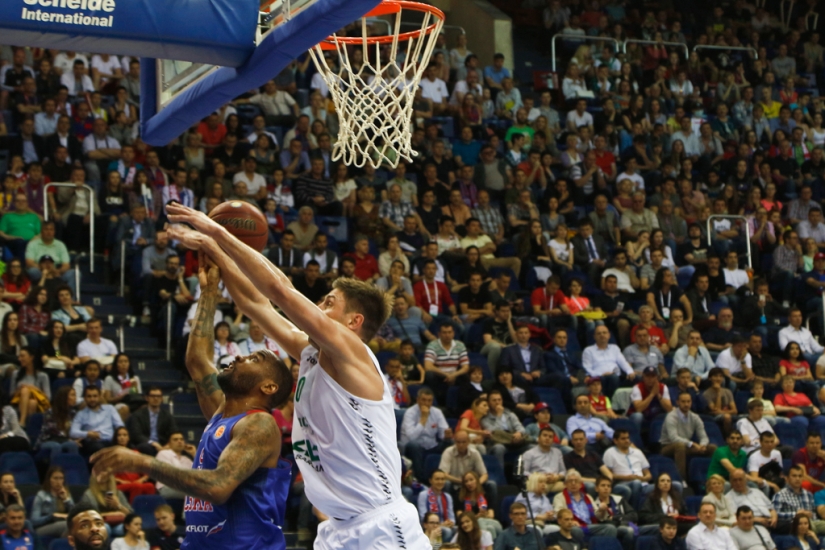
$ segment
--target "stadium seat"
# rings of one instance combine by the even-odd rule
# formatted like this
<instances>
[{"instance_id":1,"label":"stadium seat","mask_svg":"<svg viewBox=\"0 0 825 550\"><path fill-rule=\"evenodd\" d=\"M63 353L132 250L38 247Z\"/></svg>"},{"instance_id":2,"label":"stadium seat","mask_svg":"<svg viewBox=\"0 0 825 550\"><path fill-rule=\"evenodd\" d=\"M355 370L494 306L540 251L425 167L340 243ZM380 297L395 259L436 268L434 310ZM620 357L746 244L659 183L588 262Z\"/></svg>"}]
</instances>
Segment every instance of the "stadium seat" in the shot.
<instances>
[{"instance_id":1,"label":"stadium seat","mask_svg":"<svg viewBox=\"0 0 825 550\"><path fill-rule=\"evenodd\" d=\"M400 440L401 429L403 420L404 413L405 411L401 409L395 409L396 427L397 439Z\"/></svg>"},{"instance_id":2,"label":"stadium seat","mask_svg":"<svg viewBox=\"0 0 825 550\"><path fill-rule=\"evenodd\" d=\"M685 497L685 502L688 515L698 516L699 508L702 502L703 496L699 495L694 495Z\"/></svg>"},{"instance_id":3,"label":"stadium seat","mask_svg":"<svg viewBox=\"0 0 825 550\"><path fill-rule=\"evenodd\" d=\"M501 502L500 511L499 517L502 524L505 528L510 524L509 515L509 509L515 500L517 496L513 495L502 498Z\"/></svg>"},{"instance_id":4,"label":"stadium seat","mask_svg":"<svg viewBox=\"0 0 825 550\"><path fill-rule=\"evenodd\" d=\"M49 550L74 550L74 548L68 541L68 539L53 539L49 546Z\"/></svg>"},{"instance_id":5,"label":"stadium seat","mask_svg":"<svg viewBox=\"0 0 825 550\"><path fill-rule=\"evenodd\" d=\"M456 385L453 385L448 388L446 398L446 406L448 411L455 412L464 412L459 410L459 400L458 402L460 388Z\"/></svg>"},{"instance_id":6,"label":"stadium seat","mask_svg":"<svg viewBox=\"0 0 825 550\"><path fill-rule=\"evenodd\" d=\"M41 413L34 413L28 416L27 423L25 429L26 432L32 445L36 442L39 437L42 428L44 415Z\"/></svg>"},{"instance_id":7,"label":"stadium seat","mask_svg":"<svg viewBox=\"0 0 825 550\"><path fill-rule=\"evenodd\" d=\"M491 455L486 454L481 456L488 472L489 479L490 481L499 485L503 485L507 483L503 468L497 459Z\"/></svg>"},{"instance_id":8,"label":"stadium seat","mask_svg":"<svg viewBox=\"0 0 825 550\"><path fill-rule=\"evenodd\" d=\"M746 391L737 390L734 394L734 399L737 410L740 414L747 414L748 409L747 406L748 402L751 397L751 393Z\"/></svg>"},{"instance_id":9,"label":"stadium seat","mask_svg":"<svg viewBox=\"0 0 825 550\"><path fill-rule=\"evenodd\" d=\"M380 351L375 354L380 366L382 370L385 370L387 364L389 360L397 356L396 352L386 351Z\"/></svg>"},{"instance_id":10,"label":"stadium seat","mask_svg":"<svg viewBox=\"0 0 825 550\"><path fill-rule=\"evenodd\" d=\"M7 452L0 455L0 472L13 473L16 484L38 484L40 481L36 466L32 457L28 452Z\"/></svg>"},{"instance_id":11,"label":"stadium seat","mask_svg":"<svg viewBox=\"0 0 825 550\"><path fill-rule=\"evenodd\" d=\"M660 440L664 422L664 417L660 416L653 419L650 425L649 429L648 440L649 444L654 445L658 445Z\"/></svg>"},{"instance_id":12,"label":"stadium seat","mask_svg":"<svg viewBox=\"0 0 825 550\"><path fill-rule=\"evenodd\" d=\"M83 457L77 454L58 454L51 463L54 466L59 466L63 468L65 475L65 481L66 485L84 485L88 486L89 482L89 471L87 463Z\"/></svg>"},{"instance_id":13,"label":"stadium seat","mask_svg":"<svg viewBox=\"0 0 825 550\"><path fill-rule=\"evenodd\" d=\"M134 511L143 519L143 529L152 529L156 527L156 523L154 515L154 510L159 506L166 504L166 500L161 495L138 495L131 504Z\"/></svg>"},{"instance_id":14,"label":"stadium seat","mask_svg":"<svg viewBox=\"0 0 825 550\"><path fill-rule=\"evenodd\" d=\"M608 424L613 430L624 429L628 430L630 434L631 442L640 449L644 449L644 443L642 440L638 427L628 418L620 418L611 420Z\"/></svg>"},{"instance_id":15,"label":"stadium seat","mask_svg":"<svg viewBox=\"0 0 825 550\"><path fill-rule=\"evenodd\" d=\"M564 401L561 394L557 388L536 387L533 390L539 398L542 401L548 404L553 414L560 415L564 415L568 414Z\"/></svg>"},{"instance_id":16,"label":"stadium seat","mask_svg":"<svg viewBox=\"0 0 825 550\"><path fill-rule=\"evenodd\" d=\"M485 380L493 379L493 376L489 368L487 358L483 355L479 353L473 352L468 352L468 357L470 365L475 365L480 366L483 372Z\"/></svg>"},{"instance_id":17,"label":"stadium seat","mask_svg":"<svg viewBox=\"0 0 825 550\"><path fill-rule=\"evenodd\" d=\"M655 536L646 535L644 536L640 536L636 538L635 547L636 550L648 550L651 544L656 540Z\"/></svg>"},{"instance_id":18,"label":"stadium seat","mask_svg":"<svg viewBox=\"0 0 825 550\"><path fill-rule=\"evenodd\" d=\"M776 545L777 550L790 550L793 548L798 548L798 542L794 536L788 535L783 535L771 534L771 537Z\"/></svg>"},{"instance_id":19,"label":"stadium seat","mask_svg":"<svg viewBox=\"0 0 825 550\"><path fill-rule=\"evenodd\" d=\"M673 481L684 481L679 473L675 463L671 458L659 455L651 455L647 457L650 464L650 470L654 480L662 473L668 473Z\"/></svg>"},{"instance_id":20,"label":"stadium seat","mask_svg":"<svg viewBox=\"0 0 825 550\"><path fill-rule=\"evenodd\" d=\"M695 457L689 461L688 472L689 483L697 493L703 493L708 474L708 470L711 462L711 458Z\"/></svg>"},{"instance_id":21,"label":"stadium seat","mask_svg":"<svg viewBox=\"0 0 825 550\"><path fill-rule=\"evenodd\" d=\"M617 538L600 536L589 537L588 544L589 550L623 550L621 543Z\"/></svg>"},{"instance_id":22,"label":"stadium seat","mask_svg":"<svg viewBox=\"0 0 825 550\"><path fill-rule=\"evenodd\" d=\"M714 421L708 420L703 420L705 430L711 444L717 445L719 447L724 446L726 443L723 435L720 428Z\"/></svg>"},{"instance_id":23,"label":"stadium seat","mask_svg":"<svg viewBox=\"0 0 825 550\"><path fill-rule=\"evenodd\" d=\"M792 422L790 423L779 423L774 426L774 430L782 445L792 446L795 449L799 449L805 446L807 435L802 427Z\"/></svg>"},{"instance_id":24,"label":"stadium seat","mask_svg":"<svg viewBox=\"0 0 825 550\"><path fill-rule=\"evenodd\" d=\"M426 455L425 464L426 480L419 480L424 483L428 483L428 481L431 477L433 472L437 469L440 463L441 458L441 454L429 454L431 455Z\"/></svg>"}]
</instances>

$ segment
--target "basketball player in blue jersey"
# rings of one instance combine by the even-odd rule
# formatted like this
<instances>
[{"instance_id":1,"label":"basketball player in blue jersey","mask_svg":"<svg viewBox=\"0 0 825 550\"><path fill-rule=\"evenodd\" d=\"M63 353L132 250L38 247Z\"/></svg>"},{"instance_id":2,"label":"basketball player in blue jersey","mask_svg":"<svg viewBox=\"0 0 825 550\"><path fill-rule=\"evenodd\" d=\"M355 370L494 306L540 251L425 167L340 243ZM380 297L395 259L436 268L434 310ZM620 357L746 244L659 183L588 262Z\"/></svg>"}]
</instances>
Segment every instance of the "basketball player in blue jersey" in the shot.
<instances>
[{"instance_id":1,"label":"basketball player in blue jersey","mask_svg":"<svg viewBox=\"0 0 825 550\"><path fill-rule=\"evenodd\" d=\"M350 549L427 549L431 546L420 525L416 508L405 500L401 491L401 458L397 447L394 401L375 357L366 345L385 321L391 310L390 298L373 284L347 278L336 279L331 291L317 306L297 291L283 272L273 266L264 256L247 246L205 215L188 208L170 204L168 208L170 222L185 222L194 226L195 232L179 224L170 228L170 235L188 248L204 252L220 267L224 283L239 308L253 320L291 356L300 359L300 370L294 398L293 452L304 479L305 493L311 503L329 519L320 524L315 542L315 550ZM270 301L280 308L289 321L272 307Z\"/></svg>"},{"instance_id":2,"label":"basketball player in blue jersey","mask_svg":"<svg viewBox=\"0 0 825 550\"><path fill-rule=\"evenodd\" d=\"M220 273L218 267L201 258L199 276L202 291L186 355L186 365L196 386L199 403L204 415L210 419L199 444L192 469L178 468L121 447L111 447L94 454L91 459L96 475L106 472L138 471L188 495L185 500L186 534L182 549L223 550L234 548L279 550L287 547L281 528L284 522L285 507L291 479L291 467L284 461L279 461L281 449L281 432L270 411L288 400L292 387L292 377L288 368L269 349L236 359L219 374L214 365L214 318L219 292Z\"/></svg>"}]
</instances>

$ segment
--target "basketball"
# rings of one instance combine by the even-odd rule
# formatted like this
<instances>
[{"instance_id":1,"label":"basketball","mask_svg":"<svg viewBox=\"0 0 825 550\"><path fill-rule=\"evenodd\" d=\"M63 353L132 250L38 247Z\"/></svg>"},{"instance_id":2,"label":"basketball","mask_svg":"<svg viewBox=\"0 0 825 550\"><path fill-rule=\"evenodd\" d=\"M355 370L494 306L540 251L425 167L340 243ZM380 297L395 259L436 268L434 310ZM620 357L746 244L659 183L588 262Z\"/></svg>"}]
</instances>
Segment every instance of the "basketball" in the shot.
<instances>
[{"instance_id":1,"label":"basketball","mask_svg":"<svg viewBox=\"0 0 825 550\"><path fill-rule=\"evenodd\" d=\"M228 201L220 204L211 211L209 217L227 229L230 233L249 246L259 252L265 248L268 241L269 231L266 219L261 211L255 206L244 201Z\"/></svg>"}]
</instances>

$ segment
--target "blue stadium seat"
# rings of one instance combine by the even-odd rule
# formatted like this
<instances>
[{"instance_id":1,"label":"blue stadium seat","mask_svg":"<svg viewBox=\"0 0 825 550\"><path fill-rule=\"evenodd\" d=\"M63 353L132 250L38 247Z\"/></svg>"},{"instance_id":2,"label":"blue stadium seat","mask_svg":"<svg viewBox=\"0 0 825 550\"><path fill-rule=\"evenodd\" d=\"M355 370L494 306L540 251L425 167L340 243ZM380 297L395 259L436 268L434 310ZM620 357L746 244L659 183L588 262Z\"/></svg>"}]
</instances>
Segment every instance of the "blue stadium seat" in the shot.
<instances>
[{"instance_id":1,"label":"blue stadium seat","mask_svg":"<svg viewBox=\"0 0 825 550\"><path fill-rule=\"evenodd\" d=\"M649 430L648 439L650 444L658 443L660 440L663 426L664 422L664 417L660 416L653 419L650 425Z\"/></svg>"},{"instance_id":2,"label":"blue stadium seat","mask_svg":"<svg viewBox=\"0 0 825 550\"><path fill-rule=\"evenodd\" d=\"M492 455L485 454L481 456L488 472L489 480L498 485L503 485L507 484L506 478L502 467L498 460Z\"/></svg>"},{"instance_id":3,"label":"blue stadium seat","mask_svg":"<svg viewBox=\"0 0 825 550\"><path fill-rule=\"evenodd\" d=\"M798 542L794 536L788 535L783 535L771 534L771 537L776 545L777 550L789 550L793 548L798 547Z\"/></svg>"},{"instance_id":4,"label":"blue stadium seat","mask_svg":"<svg viewBox=\"0 0 825 550\"><path fill-rule=\"evenodd\" d=\"M397 356L396 352L386 351L379 351L376 355L376 359L377 359L382 370L385 370L387 364L389 360Z\"/></svg>"},{"instance_id":5,"label":"blue stadium seat","mask_svg":"<svg viewBox=\"0 0 825 550\"><path fill-rule=\"evenodd\" d=\"M419 480L426 484L431 477L433 472L437 469L440 463L441 458L441 454L431 454L425 456L425 464L426 480Z\"/></svg>"},{"instance_id":6,"label":"blue stadium seat","mask_svg":"<svg viewBox=\"0 0 825 550\"><path fill-rule=\"evenodd\" d=\"M396 431L397 433L397 440L400 440L401 428L403 420L404 412L406 411L399 409L395 409L395 415L397 427Z\"/></svg>"},{"instance_id":7,"label":"blue stadium seat","mask_svg":"<svg viewBox=\"0 0 825 550\"><path fill-rule=\"evenodd\" d=\"M795 449L799 449L805 446L807 435L802 427L792 422L790 423L779 423L774 426L774 430L782 445L787 445L792 447Z\"/></svg>"},{"instance_id":8,"label":"blue stadium seat","mask_svg":"<svg viewBox=\"0 0 825 550\"><path fill-rule=\"evenodd\" d=\"M89 471L88 466L84 458L77 454L59 454L51 461L51 465L55 466L59 466L63 468L65 475L65 481L66 485L84 485L88 486L89 482Z\"/></svg>"},{"instance_id":9,"label":"blue stadium seat","mask_svg":"<svg viewBox=\"0 0 825 550\"><path fill-rule=\"evenodd\" d=\"M724 446L726 443L723 435L720 428L714 421L710 420L703 420L704 427L707 435L711 443L718 446Z\"/></svg>"},{"instance_id":10,"label":"blue stadium seat","mask_svg":"<svg viewBox=\"0 0 825 550\"><path fill-rule=\"evenodd\" d=\"M588 544L589 550L623 550L621 543L617 538L600 536L589 537Z\"/></svg>"},{"instance_id":11,"label":"blue stadium seat","mask_svg":"<svg viewBox=\"0 0 825 550\"><path fill-rule=\"evenodd\" d=\"M698 516L699 508L702 502L703 496L699 495L693 495L685 498L685 502L688 515Z\"/></svg>"},{"instance_id":12,"label":"blue stadium seat","mask_svg":"<svg viewBox=\"0 0 825 550\"><path fill-rule=\"evenodd\" d=\"M157 526L154 515L154 510L159 506L166 504L166 500L161 495L138 495L131 504L134 512L142 518L144 529L152 529Z\"/></svg>"},{"instance_id":13,"label":"blue stadium seat","mask_svg":"<svg viewBox=\"0 0 825 550\"><path fill-rule=\"evenodd\" d=\"M493 378L492 374L489 368L486 356L479 353L473 352L468 352L468 357L470 365L477 365L481 367L484 375L484 380L492 380Z\"/></svg>"},{"instance_id":14,"label":"blue stadium seat","mask_svg":"<svg viewBox=\"0 0 825 550\"><path fill-rule=\"evenodd\" d=\"M500 509L500 513L499 517L500 521L505 528L510 525L509 513L509 509L517 497L515 495L511 495L503 498L501 502Z\"/></svg>"},{"instance_id":15,"label":"blue stadium seat","mask_svg":"<svg viewBox=\"0 0 825 550\"><path fill-rule=\"evenodd\" d=\"M537 387L533 388L533 390L540 399L542 401L548 404L553 413L558 415L559 414L564 415L568 414L564 401L559 390L555 388Z\"/></svg>"},{"instance_id":16,"label":"blue stadium seat","mask_svg":"<svg viewBox=\"0 0 825 550\"><path fill-rule=\"evenodd\" d=\"M735 405L739 414L747 414L748 409L747 406L749 400L751 396L751 392L737 390L734 394Z\"/></svg>"},{"instance_id":17,"label":"blue stadium seat","mask_svg":"<svg viewBox=\"0 0 825 550\"><path fill-rule=\"evenodd\" d=\"M640 536L636 538L635 547L636 550L646 550L651 547L649 546L656 540L656 536L644 535L646 536Z\"/></svg>"},{"instance_id":18,"label":"blue stadium seat","mask_svg":"<svg viewBox=\"0 0 825 550\"><path fill-rule=\"evenodd\" d=\"M708 475L708 470L711 462L711 458L695 457L689 461L688 474L689 481L695 492L704 492L704 488Z\"/></svg>"},{"instance_id":19,"label":"blue stadium seat","mask_svg":"<svg viewBox=\"0 0 825 550\"><path fill-rule=\"evenodd\" d=\"M34 443L39 437L42 428L44 415L41 413L32 413L28 418L25 430L29 438L30 442Z\"/></svg>"},{"instance_id":20,"label":"blue stadium seat","mask_svg":"<svg viewBox=\"0 0 825 550\"><path fill-rule=\"evenodd\" d=\"M49 546L49 550L74 550L74 547L70 545L67 539L63 538L64 539L53 539Z\"/></svg>"},{"instance_id":21,"label":"blue stadium seat","mask_svg":"<svg viewBox=\"0 0 825 550\"><path fill-rule=\"evenodd\" d=\"M483 323L472 323L467 326L466 336L464 341L465 345L472 349L480 349L483 344Z\"/></svg>"},{"instance_id":22,"label":"blue stadium seat","mask_svg":"<svg viewBox=\"0 0 825 550\"><path fill-rule=\"evenodd\" d=\"M31 455L26 452L8 452L0 455L0 472L7 472L13 474L17 485L29 484L36 485L40 483L39 477L35 463Z\"/></svg>"},{"instance_id":23,"label":"blue stadium seat","mask_svg":"<svg viewBox=\"0 0 825 550\"><path fill-rule=\"evenodd\" d=\"M642 450L645 446L638 428L629 418L618 418L610 421L608 425L615 430L618 429L625 429L629 431L632 443Z\"/></svg>"},{"instance_id":24,"label":"blue stadium seat","mask_svg":"<svg viewBox=\"0 0 825 550\"><path fill-rule=\"evenodd\" d=\"M462 412L464 411L458 411L459 405L459 400L458 402L460 388L455 385L448 387L446 398L446 402L445 405L449 411Z\"/></svg>"},{"instance_id":25,"label":"blue stadium seat","mask_svg":"<svg viewBox=\"0 0 825 550\"><path fill-rule=\"evenodd\" d=\"M675 463L671 458L659 455L651 455L647 457L650 464L650 469L654 482L660 473L668 473L673 481L684 481L681 477Z\"/></svg>"}]
</instances>

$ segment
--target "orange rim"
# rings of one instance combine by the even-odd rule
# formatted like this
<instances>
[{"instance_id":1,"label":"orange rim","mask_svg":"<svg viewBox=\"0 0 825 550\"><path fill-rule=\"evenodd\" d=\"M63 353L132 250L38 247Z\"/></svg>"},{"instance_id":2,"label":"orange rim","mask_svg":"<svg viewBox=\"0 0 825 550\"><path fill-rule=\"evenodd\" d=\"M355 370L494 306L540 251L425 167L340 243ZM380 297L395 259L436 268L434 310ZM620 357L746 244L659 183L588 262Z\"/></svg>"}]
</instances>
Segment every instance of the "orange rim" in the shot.
<instances>
[{"instance_id":1,"label":"orange rim","mask_svg":"<svg viewBox=\"0 0 825 550\"><path fill-rule=\"evenodd\" d=\"M425 29L418 30L391 35L372 37L342 37L330 36L319 44L320 49L329 51L337 49L336 43L355 45L366 43L371 44L382 44L391 43L396 40L403 41L419 38L423 34L429 34L435 30L440 22L436 21ZM362 17L374 17L398 13L404 9L428 13L436 17L441 23L445 18L444 12L433 6L421 3L404 0L385 0Z\"/></svg>"}]
</instances>

